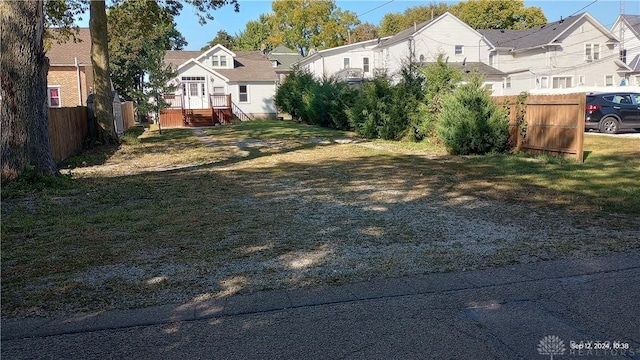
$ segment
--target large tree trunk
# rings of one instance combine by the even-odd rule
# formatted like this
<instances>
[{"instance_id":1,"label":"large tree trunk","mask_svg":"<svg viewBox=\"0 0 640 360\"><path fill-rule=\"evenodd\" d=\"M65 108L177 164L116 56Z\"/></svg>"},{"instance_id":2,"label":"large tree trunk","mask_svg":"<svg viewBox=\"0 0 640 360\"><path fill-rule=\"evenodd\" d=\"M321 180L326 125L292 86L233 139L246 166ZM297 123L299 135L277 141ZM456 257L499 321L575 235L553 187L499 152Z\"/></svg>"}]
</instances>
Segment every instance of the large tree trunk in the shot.
<instances>
[{"instance_id":1,"label":"large tree trunk","mask_svg":"<svg viewBox=\"0 0 640 360\"><path fill-rule=\"evenodd\" d=\"M89 24L92 44L91 47L91 56L94 79L94 97L95 115L97 118L100 141L105 144L117 144L118 140L114 125L112 96L109 63L108 52L108 44L107 21L105 5L105 1L100 1L90 0L90 22Z\"/></svg>"},{"instance_id":2,"label":"large tree trunk","mask_svg":"<svg viewBox=\"0 0 640 360\"><path fill-rule=\"evenodd\" d=\"M38 175L53 176L58 174L50 145L47 97L47 76L49 61L45 54L43 45L44 25L44 15L43 0L35 1L9 1L0 1L0 90L1 176L2 180L13 180L21 176L27 169L32 170Z\"/></svg>"}]
</instances>

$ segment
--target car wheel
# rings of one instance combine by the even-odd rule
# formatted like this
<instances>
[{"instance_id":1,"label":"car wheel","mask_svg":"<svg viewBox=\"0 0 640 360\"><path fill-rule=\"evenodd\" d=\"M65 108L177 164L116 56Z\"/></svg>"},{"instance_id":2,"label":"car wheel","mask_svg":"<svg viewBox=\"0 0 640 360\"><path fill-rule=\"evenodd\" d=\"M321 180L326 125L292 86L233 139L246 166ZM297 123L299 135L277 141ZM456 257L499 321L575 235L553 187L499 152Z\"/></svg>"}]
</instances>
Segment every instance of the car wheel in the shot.
<instances>
[{"instance_id":1,"label":"car wheel","mask_svg":"<svg viewBox=\"0 0 640 360\"><path fill-rule=\"evenodd\" d=\"M613 134L617 133L619 128L619 125L617 120L613 118L606 118L601 121L600 126L600 130L602 133Z\"/></svg>"}]
</instances>

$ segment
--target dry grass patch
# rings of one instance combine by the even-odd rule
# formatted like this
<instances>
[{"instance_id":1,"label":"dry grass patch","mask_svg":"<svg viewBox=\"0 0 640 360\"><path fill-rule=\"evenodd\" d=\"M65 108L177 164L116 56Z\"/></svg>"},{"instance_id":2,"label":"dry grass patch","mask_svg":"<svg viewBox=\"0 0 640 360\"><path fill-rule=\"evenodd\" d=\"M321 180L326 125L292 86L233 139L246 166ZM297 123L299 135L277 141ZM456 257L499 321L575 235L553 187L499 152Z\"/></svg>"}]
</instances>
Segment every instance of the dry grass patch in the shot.
<instances>
[{"instance_id":1,"label":"dry grass patch","mask_svg":"<svg viewBox=\"0 0 640 360\"><path fill-rule=\"evenodd\" d=\"M2 316L35 316L189 302L258 290L341 283L384 277L487 267L616 251L638 251L639 224L633 205L616 211L603 194L604 185L590 188L567 186L598 173L596 184L609 174L621 177L621 184L639 173L629 155L602 154L594 147L585 164L547 161L534 163L514 156L454 157L417 151L416 145L371 143L355 139L350 134L274 120L203 130L201 135L190 130L164 130L162 136L153 130L122 146L102 164L72 169L74 176L67 187L7 198L2 205ZM625 197L626 186L617 185L608 190L614 199ZM598 170L603 161L613 161L607 170ZM589 209L589 216L575 210Z\"/></svg>"}]
</instances>

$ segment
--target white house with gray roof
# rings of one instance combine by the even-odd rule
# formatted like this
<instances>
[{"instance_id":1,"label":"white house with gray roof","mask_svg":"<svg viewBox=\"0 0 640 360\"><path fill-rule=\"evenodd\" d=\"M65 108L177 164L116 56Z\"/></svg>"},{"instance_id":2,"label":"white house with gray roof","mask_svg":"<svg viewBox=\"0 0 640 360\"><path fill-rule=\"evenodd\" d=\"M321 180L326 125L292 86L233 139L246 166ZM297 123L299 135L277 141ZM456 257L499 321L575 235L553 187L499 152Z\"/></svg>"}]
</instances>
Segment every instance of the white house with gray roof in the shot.
<instances>
[{"instance_id":1,"label":"white house with gray roof","mask_svg":"<svg viewBox=\"0 0 640 360\"><path fill-rule=\"evenodd\" d=\"M640 86L640 15L620 15L612 27L611 32L619 38L621 51L620 54L620 60L629 66L628 76L630 85Z\"/></svg>"},{"instance_id":2,"label":"white house with gray roof","mask_svg":"<svg viewBox=\"0 0 640 360\"><path fill-rule=\"evenodd\" d=\"M478 32L448 12L439 17L420 23L393 36L359 42L316 52L297 63L318 77L335 76L353 81L369 78L383 73L393 77L399 73L403 66L410 62L425 64L436 61L440 54L450 63L467 72L475 70L483 73L486 77L485 85L494 91L501 91L504 74L500 70L493 68L487 64L491 44Z\"/></svg>"},{"instance_id":3,"label":"white house with gray roof","mask_svg":"<svg viewBox=\"0 0 640 360\"><path fill-rule=\"evenodd\" d=\"M206 112L194 110L207 110L217 108L233 108L235 115L243 113L252 119L261 118L276 118L277 110L274 100L276 89L277 74L267 56L260 51L240 51L234 52L219 44L204 51L167 51L164 60L165 64L170 65L177 70L177 76L171 81L176 87L175 96L168 96L173 108L181 108L192 114L202 114Z\"/></svg>"},{"instance_id":4,"label":"white house with gray roof","mask_svg":"<svg viewBox=\"0 0 640 360\"><path fill-rule=\"evenodd\" d=\"M584 13L526 30L478 30L492 45L489 54L489 64L507 74L504 85L504 95L518 94L523 91L532 91L538 93L560 89L571 89L579 92L588 89L611 87L617 86L626 81L628 66L619 60L619 41L616 36L588 13Z\"/></svg>"},{"instance_id":5,"label":"white house with gray roof","mask_svg":"<svg viewBox=\"0 0 640 360\"><path fill-rule=\"evenodd\" d=\"M371 74L383 72L393 76L409 61L423 64L434 61L441 54L448 62L466 71L476 70L486 76L486 86L491 89L493 95L516 95L524 91L535 91L540 92L567 89L582 91L596 87L611 87L627 83L637 61L632 60L625 63L619 57L619 39L610 31L589 14L585 13L526 30L479 30L473 29L453 15L447 12L437 18L418 24L391 37L357 43L320 51L298 62L318 77L339 74L349 68L355 76L363 58L368 58L368 63L374 65ZM366 71L362 78L368 77Z\"/></svg>"}]
</instances>

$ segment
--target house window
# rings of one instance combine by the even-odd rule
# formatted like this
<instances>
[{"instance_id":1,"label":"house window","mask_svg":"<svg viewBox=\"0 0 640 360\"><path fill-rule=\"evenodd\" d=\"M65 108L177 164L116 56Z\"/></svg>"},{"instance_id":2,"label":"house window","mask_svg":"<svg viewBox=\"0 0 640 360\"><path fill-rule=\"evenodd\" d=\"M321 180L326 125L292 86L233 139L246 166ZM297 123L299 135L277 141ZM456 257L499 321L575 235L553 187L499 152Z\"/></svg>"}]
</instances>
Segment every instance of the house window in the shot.
<instances>
[{"instance_id":1,"label":"house window","mask_svg":"<svg viewBox=\"0 0 640 360\"><path fill-rule=\"evenodd\" d=\"M512 87L511 78L509 77L508 76L505 80L505 87L506 89L510 89Z\"/></svg>"},{"instance_id":2,"label":"house window","mask_svg":"<svg viewBox=\"0 0 640 360\"><path fill-rule=\"evenodd\" d=\"M549 83L548 78L547 76L544 76L540 77L540 88L547 88L549 87Z\"/></svg>"},{"instance_id":3,"label":"house window","mask_svg":"<svg viewBox=\"0 0 640 360\"><path fill-rule=\"evenodd\" d=\"M579 84L577 85L584 85L585 83L585 76L583 75L579 75L579 82L578 80Z\"/></svg>"},{"instance_id":4,"label":"house window","mask_svg":"<svg viewBox=\"0 0 640 360\"><path fill-rule=\"evenodd\" d=\"M455 55L463 55L463 45L455 45Z\"/></svg>"},{"instance_id":5,"label":"house window","mask_svg":"<svg viewBox=\"0 0 640 360\"><path fill-rule=\"evenodd\" d=\"M490 66L493 66L494 62L494 55L492 54L489 55L489 59L488 61Z\"/></svg>"},{"instance_id":6,"label":"house window","mask_svg":"<svg viewBox=\"0 0 640 360\"><path fill-rule=\"evenodd\" d=\"M224 94L224 87L213 87L213 94Z\"/></svg>"},{"instance_id":7,"label":"house window","mask_svg":"<svg viewBox=\"0 0 640 360\"><path fill-rule=\"evenodd\" d=\"M52 87L48 87L48 106L51 107L56 108L61 107L60 87L58 86L53 87L52 85Z\"/></svg>"},{"instance_id":8,"label":"house window","mask_svg":"<svg viewBox=\"0 0 640 360\"><path fill-rule=\"evenodd\" d=\"M190 83L188 84L189 88L188 87L189 91L188 95L193 97L197 97L198 95L198 83Z\"/></svg>"},{"instance_id":9,"label":"house window","mask_svg":"<svg viewBox=\"0 0 640 360\"><path fill-rule=\"evenodd\" d=\"M595 61L600 59L600 45L598 44L585 44L585 60L588 62Z\"/></svg>"},{"instance_id":10,"label":"house window","mask_svg":"<svg viewBox=\"0 0 640 360\"><path fill-rule=\"evenodd\" d=\"M635 85L639 85L640 87L640 75L636 76L635 77Z\"/></svg>"},{"instance_id":11,"label":"house window","mask_svg":"<svg viewBox=\"0 0 640 360\"><path fill-rule=\"evenodd\" d=\"M363 60L363 72L368 73L370 70L369 62L369 58L368 57L364 57Z\"/></svg>"},{"instance_id":12,"label":"house window","mask_svg":"<svg viewBox=\"0 0 640 360\"><path fill-rule=\"evenodd\" d=\"M566 77L553 77L552 84L552 88L571 88L572 86L572 77L564 76Z\"/></svg>"},{"instance_id":13,"label":"house window","mask_svg":"<svg viewBox=\"0 0 640 360\"><path fill-rule=\"evenodd\" d=\"M627 50L625 49L621 50L620 51L620 60L624 63L626 64L627 60Z\"/></svg>"},{"instance_id":14,"label":"house window","mask_svg":"<svg viewBox=\"0 0 640 360\"><path fill-rule=\"evenodd\" d=\"M614 76L612 75L605 75L605 86L613 86L614 84Z\"/></svg>"},{"instance_id":15,"label":"house window","mask_svg":"<svg viewBox=\"0 0 640 360\"><path fill-rule=\"evenodd\" d=\"M350 58L343 58L343 68L345 69L350 67Z\"/></svg>"},{"instance_id":16,"label":"house window","mask_svg":"<svg viewBox=\"0 0 640 360\"><path fill-rule=\"evenodd\" d=\"M212 60L212 66L214 67L218 67L220 65L218 56L216 55L212 55L211 62Z\"/></svg>"},{"instance_id":17,"label":"house window","mask_svg":"<svg viewBox=\"0 0 640 360\"><path fill-rule=\"evenodd\" d=\"M247 85L239 85L239 102L248 102L248 89Z\"/></svg>"},{"instance_id":18,"label":"house window","mask_svg":"<svg viewBox=\"0 0 640 360\"><path fill-rule=\"evenodd\" d=\"M227 66L227 61L226 56L222 55L220 57L220 66L225 67Z\"/></svg>"}]
</instances>

